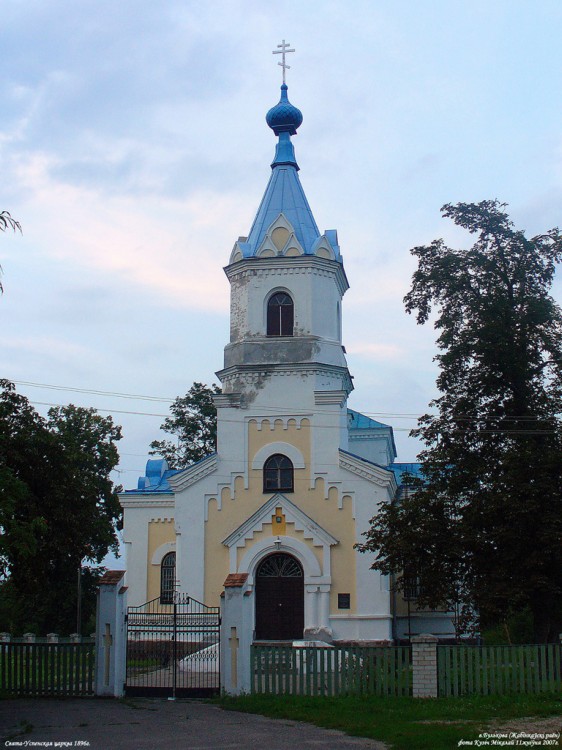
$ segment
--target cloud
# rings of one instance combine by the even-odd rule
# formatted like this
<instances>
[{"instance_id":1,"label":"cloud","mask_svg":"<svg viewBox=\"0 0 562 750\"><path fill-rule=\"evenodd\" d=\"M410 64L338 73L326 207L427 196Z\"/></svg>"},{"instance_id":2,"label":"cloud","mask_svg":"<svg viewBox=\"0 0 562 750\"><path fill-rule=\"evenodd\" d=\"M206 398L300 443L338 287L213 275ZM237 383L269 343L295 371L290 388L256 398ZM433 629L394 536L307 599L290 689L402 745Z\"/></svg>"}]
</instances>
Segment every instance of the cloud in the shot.
<instances>
[{"instance_id":1,"label":"cloud","mask_svg":"<svg viewBox=\"0 0 562 750\"><path fill-rule=\"evenodd\" d=\"M65 340L56 338L38 337L33 336L23 337L0 336L0 347L4 351L21 351L27 353L31 353L36 357L40 355L52 358L56 356L78 358L94 358L94 352L86 346Z\"/></svg>"},{"instance_id":2,"label":"cloud","mask_svg":"<svg viewBox=\"0 0 562 750\"><path fill-rule=\"evenodd\" d=\"M405 354L405 350L394 344L377 343L367 342L346 344L346 351L352 355L356 355L371 359L390 361L401 359Z\"/></svg>"},{"instance_id":3,"label":"cloud","mask_svg":"<svg viewBox=\"0 0 562 750\"><path fill-rule=\"evenodd\" d=\"M13 173L27 197L26 235L36 235L42 253L65 263L111 276L119 284L138 288L170 306L222 311L228 308L227 284L220 286L220 266L227 261L234 240L240 233L240 217L251 214L246 196L239 193L196 188L184 199L167 197L147 191L139 195L107 194L95 188L65 182L54 176L62 162L47 154L36 153L23 157Z\"/></svg>"}]
</instances>

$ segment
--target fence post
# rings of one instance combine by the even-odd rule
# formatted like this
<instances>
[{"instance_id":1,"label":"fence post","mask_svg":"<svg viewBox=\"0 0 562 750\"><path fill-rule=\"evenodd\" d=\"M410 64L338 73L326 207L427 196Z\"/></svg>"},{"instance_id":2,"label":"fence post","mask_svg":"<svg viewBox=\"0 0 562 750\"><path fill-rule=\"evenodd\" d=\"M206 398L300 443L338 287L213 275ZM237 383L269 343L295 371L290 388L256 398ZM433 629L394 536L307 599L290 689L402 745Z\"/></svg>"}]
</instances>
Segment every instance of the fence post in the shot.
<instances>
[{"instance_id":1,"label":"fence post","mask_svg":"<svg viewBox=\"0 0 562 750\"><path fill-rule=\"evenodd\" d=\"M29 632L23 634L23 638L25 642L30 643L35 643L36 639L36 634Z\"/></svg>"},{"instance_id":2,"label":"fence post","mask_svg":"<svg viewBox=\"0 0 562 750\"><path fill-rule=\"evenodd\" d=\"M10 642L11 640L11 634L8 632L1 632L0 635L0 642Z\"/></svg>"},{"instance_id":3,"label":"fence post","mask_svg":"<svg viewBox=\"0 0 562 750\"><path fill-rule=\"evenodd\" d=\"M411 638L412 648L413 688L413 697L438 697L437 655L437 648L438 638L430 634L422 634Z\"/></svg>"},{"instance_id":4,"label":"fence post","mask_svg":"<svg viewBox=\"0 0 562 750\"><path fill-rule=\"evenodd\" d=\"M225 589L221 599L221 690L226 693L235 695L251 692L251 644L253 632L252 612L253 600L246 585L248 574L229 574L224 584Z\"/></svg>"},{"instance_id":5,"label":"fence post","mask_svg":"<svg viewBox=\"0 0 562 750\"><path fill-rule=\"evenodd\" d=\"M99 581L97 597L96 628L96 653L95 694L99 696L108 696L121 697L124 692L124 688L126 669L126 627L125 623L126 605L126 588L121 584L126 571L107 571Z\"/></svg>"},{"instance_id":6,"label":"fence post","mask_svg":"<svg viewBox=\"0 0 562 750\"><path fill-rule=\"evenodd\" d=\"M59 641L59 635L56 633L47 633L47 642L50 643L58 643Z\"/></svg>"}]
</instances>

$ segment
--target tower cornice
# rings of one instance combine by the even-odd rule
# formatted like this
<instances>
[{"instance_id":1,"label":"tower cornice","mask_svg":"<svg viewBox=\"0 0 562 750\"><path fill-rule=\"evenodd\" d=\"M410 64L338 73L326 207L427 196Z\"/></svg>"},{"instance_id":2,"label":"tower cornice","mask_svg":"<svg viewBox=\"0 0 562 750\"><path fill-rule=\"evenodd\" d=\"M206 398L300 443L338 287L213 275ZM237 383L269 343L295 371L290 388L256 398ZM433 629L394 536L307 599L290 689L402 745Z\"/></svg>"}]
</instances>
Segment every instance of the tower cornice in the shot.
<instances>
[{"instance_id":1,"label":"tower cornice","mask_svg":"<svg viewBox=\"0 0 562 750\"><path fill-rule=\"evenodd\" d=\"M225 395L228 395L228 383L244 384L250 384L268 377L290 377L295 375L306 376L327 375L340 380L342 389L333 392L338 394L338 400L342 400L342 393L348 395L354 388L351 376L347 367L326 364L315 362L308 363L235 365L221 370L215 373L225 388ZM236 392L229 403L220 404L237 407L243 405L243 400ZM322 391L324 395L329 391Z\"/></svg>"},{"instance_id":2,"label":"tower cornice","mask_svg":"<svg viewBox=\"0 0 562 750\"><path fill-rule=\"evenodd\" d=\"M236 279L252 276L283 275L294 275L308 273L319 275L331 276L335 278L341 297L349 288L349 283L344 269L340 262L311 255L303 255L290 257L256 257L244 258L223 268L230 283Z\"/></svg>"}]
</instances>

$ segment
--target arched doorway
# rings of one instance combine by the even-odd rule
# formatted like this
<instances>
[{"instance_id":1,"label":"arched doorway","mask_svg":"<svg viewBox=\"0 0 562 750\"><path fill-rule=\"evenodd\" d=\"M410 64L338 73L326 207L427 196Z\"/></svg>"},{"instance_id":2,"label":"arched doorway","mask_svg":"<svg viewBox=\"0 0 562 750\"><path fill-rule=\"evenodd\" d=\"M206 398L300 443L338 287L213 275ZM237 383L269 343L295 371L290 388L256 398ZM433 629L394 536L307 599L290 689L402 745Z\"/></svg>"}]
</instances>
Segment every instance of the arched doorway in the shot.
<instances>
[{"instance_id":1,"label":"arched doorway","mask_svg":"<svg viewBox=\"0 0 562 750\"><path fill-rule=\"evenodd\" d=\"M304 627L304 578L302 566L296 558L284 553L274 553L265 558L258 566L255 579L256 603L256 640L285 640L302 639Z\"/></svg>"}]
</instances>

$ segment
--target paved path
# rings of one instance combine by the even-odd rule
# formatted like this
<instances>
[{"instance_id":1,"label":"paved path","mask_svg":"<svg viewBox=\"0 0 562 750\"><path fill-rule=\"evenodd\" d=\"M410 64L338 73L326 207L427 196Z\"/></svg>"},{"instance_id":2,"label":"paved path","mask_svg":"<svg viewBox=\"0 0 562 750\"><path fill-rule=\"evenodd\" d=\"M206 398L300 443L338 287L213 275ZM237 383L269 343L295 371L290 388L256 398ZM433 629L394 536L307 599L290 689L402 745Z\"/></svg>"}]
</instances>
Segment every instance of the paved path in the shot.
<instances>
[{"instance_id":1,"label":"paved path","mask_svg":"<svg viewBox=\"0 0 562 750\"><path fill-rule=\"evenodd\" d=\"M33 699L0 700L0 747L48 748L88 748L92 750L262 750L305 750L309 749L346 750L383 750L385 745L361 738L353 738L336 731L321 729L308 724L284 720L275 720L255 715L226 711L214 705L204 703L142 699L120 701L107 699Z\"/></svg>"}]
</instances>

